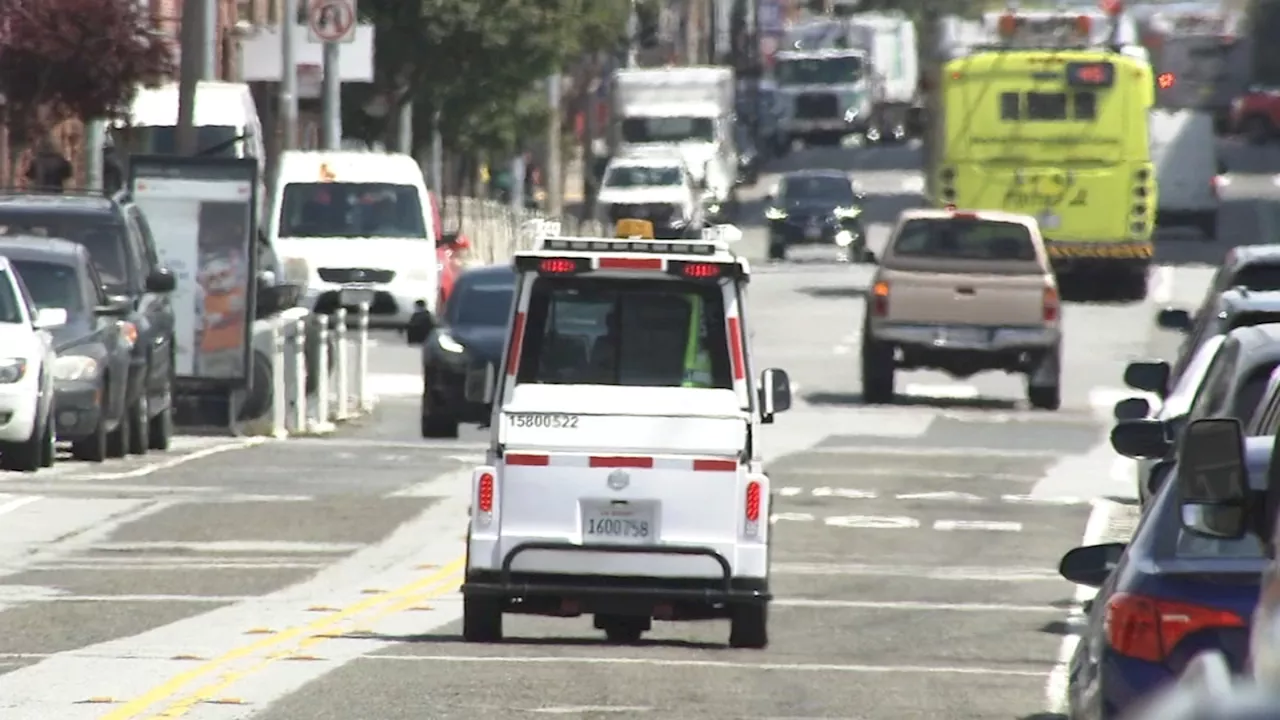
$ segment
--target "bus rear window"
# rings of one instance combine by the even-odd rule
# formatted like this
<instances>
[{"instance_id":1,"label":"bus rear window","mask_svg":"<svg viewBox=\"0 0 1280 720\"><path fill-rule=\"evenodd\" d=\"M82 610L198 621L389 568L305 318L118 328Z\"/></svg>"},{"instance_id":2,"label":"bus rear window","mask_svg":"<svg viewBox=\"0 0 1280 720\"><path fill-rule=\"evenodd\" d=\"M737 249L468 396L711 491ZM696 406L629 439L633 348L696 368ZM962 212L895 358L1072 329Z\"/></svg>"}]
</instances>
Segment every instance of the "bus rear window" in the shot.
<instances>
[{"instance_id":1,"label":"bus rear window","mask_svg":"<svg viewBox=\"0 0 1280 720\"><path fill-rule=\"evenodd\" d=\"M1080 121L1091 121L1096 120L1098 99L1094 91L1078 91L1070 94L1030 92L1026 93L1001 93L1000 98L1000 118L1004 121L1065 121L1069 119Z\"/></svg>"},{"instance_id":2,"label":"bus rear window","mask_svg":"<svg viewBox=\"0 0 1280 720\"><path fill-rule=\"evenodd\" d=\"M1067 120L1067 96L1063 93L1039 93L1031 92L1026 94L1026 114L1028 120Z\"/></svg>"},{"instance_id":3,"label":"bus rear window","mask_svg":"<svg viewBox=\"0 0 1280 720\"><path fill-rule=\"evenodd\" d=\"M929 218L908 220L903 226L893 247L893 254L900 257L941 258L959 260L1036 262L1037 257L1033 240L1025 225L1003 221Z\"/></svg>"},{"instance_id":4,"label":"bus rear window","mask_svg":"<svg viewBox=\"0 0 1280 720\"><path fill-rule=\"evenodd\" d=\"M722 298L720 285L641 280L630 281L543 277L535 281L528 311L517 383L560 384L587 384L678 388L691 379L695 386L733 389ZM686 372L696 365L707 370L706 376L694 379ZM699 354L706 362L695 362Z\"/></svg>"}]
</instances>

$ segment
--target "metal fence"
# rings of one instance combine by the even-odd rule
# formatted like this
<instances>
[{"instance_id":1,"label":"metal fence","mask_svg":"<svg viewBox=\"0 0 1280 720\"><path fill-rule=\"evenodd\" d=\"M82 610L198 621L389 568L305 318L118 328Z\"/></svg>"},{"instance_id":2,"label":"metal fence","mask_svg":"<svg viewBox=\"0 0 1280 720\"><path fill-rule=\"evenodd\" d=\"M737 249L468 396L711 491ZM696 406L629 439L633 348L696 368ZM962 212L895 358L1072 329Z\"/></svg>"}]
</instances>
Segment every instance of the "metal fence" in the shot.
<instances>
[{"instance_id":1,"label":"metal fence","mask_svg":"<svg viewBox=\"0 0 1280 720\"><path fill-rule=\"evenodd\" d=\"M446 232L461 231L471 242L468 261L478 264L505 263L516 251L534 248L535 236L531 228L534 221L548 219L544 214L533 211L514 211L506 204L495 201L468 197L450 197L442 211L442 221ZM564 235L595 235L603 230L596 221L581 221L576 216L569 215L559 218Z\"/></svg>"}]
</instances>

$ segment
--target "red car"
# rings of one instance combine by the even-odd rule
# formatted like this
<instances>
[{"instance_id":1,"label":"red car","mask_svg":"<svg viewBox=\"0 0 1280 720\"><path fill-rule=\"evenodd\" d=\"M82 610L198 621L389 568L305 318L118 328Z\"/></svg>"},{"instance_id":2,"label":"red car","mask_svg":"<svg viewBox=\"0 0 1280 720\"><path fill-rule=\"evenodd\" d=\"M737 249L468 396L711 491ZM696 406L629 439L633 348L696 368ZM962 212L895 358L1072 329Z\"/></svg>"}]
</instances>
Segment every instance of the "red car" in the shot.
<instances>
[{"instance_id":1,"label":"red car","mask_svg":"<svg viewBox=\"0 0 1280 720\"><path fill-rule=\"evenodd\" d=\"M447 233L443 231L442 217L436 193L430 190L428 194L430 200L433 226L437 235L437 250L438 293L436 307L436 312L441 313L452 289L456 278L465 267L465 256L470 247L469 240L460 233Z\"/></svg>"},{"instance_id":2,"label":"red car","mask_svg":"<svg viewBox=\"0 0 1280 720\"><path fill-rule=\"evenodd\" d=\"M1280 91L1255 89L1235 99L1231 109L1230 124L1232 132L1243 136L1252 143L1260 145L1272 141L1280 130Z\"/></svg>"}]
</instances>

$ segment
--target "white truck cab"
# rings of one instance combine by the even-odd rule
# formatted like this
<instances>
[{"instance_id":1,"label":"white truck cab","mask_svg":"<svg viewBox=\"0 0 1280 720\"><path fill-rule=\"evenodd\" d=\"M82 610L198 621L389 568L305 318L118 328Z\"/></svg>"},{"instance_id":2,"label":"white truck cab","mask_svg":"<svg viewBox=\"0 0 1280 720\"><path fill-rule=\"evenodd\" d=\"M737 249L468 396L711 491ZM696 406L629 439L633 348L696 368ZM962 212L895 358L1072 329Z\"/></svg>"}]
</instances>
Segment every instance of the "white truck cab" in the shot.
<instances>
[{"instance_id":1,"label":"white truck cab","mask_svg":"<svg viewBox=\"0 0 1280 720\"><path fill-rule=\"evenodd\" d=\"M464 597L464 639L471 642L500 642L504 612L574 618L588 612L612 642L634 642L657 620L730 619L732 647L766 647L769 591L770 486L760 454L760 426L791 405L790 385L785 371L769 369L754 377L745 309L749 266L709 229L702 240L662 241L637 236L616 238L547 237L537 250L516 254L517 285L504 358L491 375L491 443L485 464L474 469Z\"/></svg>"}]
</instances>

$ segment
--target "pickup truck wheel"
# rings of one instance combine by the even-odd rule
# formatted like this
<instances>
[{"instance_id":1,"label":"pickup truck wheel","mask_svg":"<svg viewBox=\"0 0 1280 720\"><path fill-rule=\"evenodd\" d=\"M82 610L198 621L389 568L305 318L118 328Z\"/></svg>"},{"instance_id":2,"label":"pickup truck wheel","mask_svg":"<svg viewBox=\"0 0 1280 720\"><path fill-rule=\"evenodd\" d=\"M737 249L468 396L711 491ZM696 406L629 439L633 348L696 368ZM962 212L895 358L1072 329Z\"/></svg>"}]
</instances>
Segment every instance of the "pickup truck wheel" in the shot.
<instances>
[{"instance_id":1,"label":"pickup truck wheel","mask_svg":"<svg viewBox=\"0 0 1280 720\"><path fill-rule=\"evenodd\" d=\"M879 404L892 403L895 393L895 356L893 346L879 342L864 334L861 357L862 396L865 403Z\"/></svg>"},{"instance_id":2,"label":"pickup truck wheel","mask_svg":"<svg viewBox=\"0 0 1280 720\"><path fill-rule=\"evenodd\" d=\"M1056 411L1061 407L1060 386L1054 385L1052 386L1029 386L1027 390L1027 394L1030 405L1034 408L1038 409Z\"/></svg>"},{"instance_id":3,"label":"pickup truck wheel","mask_svg":"<svg viewBox=\"0 0 1280 720\"><path fill-rule=\"evenodd\" d=\"M463 597L463 640L470 643L497 643L503 640L503 617L500 602L497 598L481 597Z\"/></svg>"},{"instance_id":4,"label":"pickup truck wheel","mask_svg":"<svg viewBox=\"0 0 1280 720\"><path fill-rule=\"evenodd\" d=\"M734 607L731 611L731 626L729 642L730 647L748 649L765 649L768 644L768 606L764 603Z\"/></svg>"}]
</instances>

